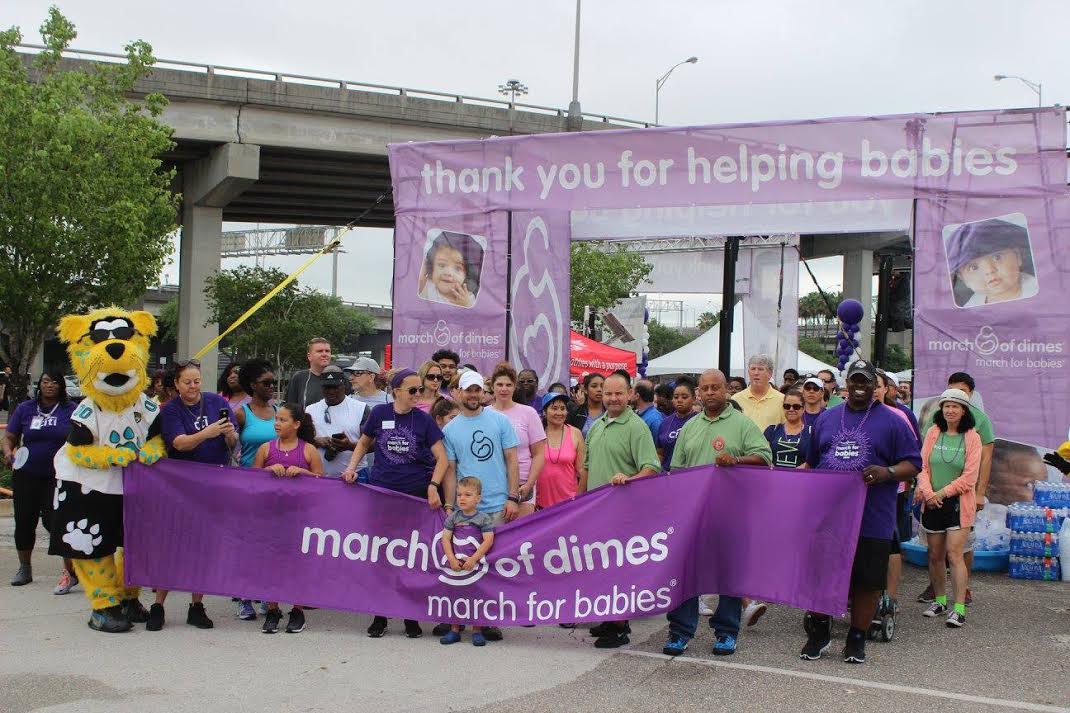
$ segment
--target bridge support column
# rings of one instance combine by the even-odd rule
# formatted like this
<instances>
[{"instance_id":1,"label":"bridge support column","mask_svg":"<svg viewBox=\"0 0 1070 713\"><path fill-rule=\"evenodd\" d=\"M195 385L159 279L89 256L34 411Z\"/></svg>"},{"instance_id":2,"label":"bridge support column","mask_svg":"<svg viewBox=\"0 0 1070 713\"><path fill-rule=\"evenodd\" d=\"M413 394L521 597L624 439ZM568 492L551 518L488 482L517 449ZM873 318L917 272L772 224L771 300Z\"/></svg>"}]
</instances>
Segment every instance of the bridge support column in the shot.
<instances>
[{"instance_id":1,"label":"bridge support column","mask_svg":"<svg viewBox=\"0 0 1070 713\"><path fill-rule=\"evenodd\" d=\"M208 308L204 290L207 278L221 267L221 241L223 208L259 178L259 146L230 143L216 147L207 158L186 165L183 170L182 228L180 241L178 355L180 359L187 359L218 335L218 325L205 324L208 320ZM214 349L201 358L203 376L207 383L215 383L218 364L218 351Z\"/></svg>"},{"instance_id":2,"label":"bridge support column","mask_svg":"<svg viewBox=\"0 0 1070 713\"><path fill-rule=\"evenodd\" d=\"M869 361L872 357L873 305L873 250L863 249L852 249L845 253L843 259L843 297L857 299L864 307L864 316L860 326L859 338L861 355Z\"/></svg>"}]
</instances>

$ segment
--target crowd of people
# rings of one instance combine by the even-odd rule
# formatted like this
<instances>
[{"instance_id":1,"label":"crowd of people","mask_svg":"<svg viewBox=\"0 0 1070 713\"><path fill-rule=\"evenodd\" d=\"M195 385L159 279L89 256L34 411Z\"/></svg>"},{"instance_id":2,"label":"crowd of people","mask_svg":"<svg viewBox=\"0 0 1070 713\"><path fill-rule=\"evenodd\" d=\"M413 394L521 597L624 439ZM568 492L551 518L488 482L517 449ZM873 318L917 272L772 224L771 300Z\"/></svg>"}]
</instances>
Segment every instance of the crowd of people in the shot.
<instances>
[{"instance_id":1,"label":"crowd of people","mask_svg":"<svg viewBox=\"0 0 1070 713\"><path fill-rule=\"evenodd\" d=\"M315 338L308 344L308 368L291 375L284 391L271 363L258 358L226 367L213 390L205 388L199 362L187 359L154 376L146 393L161 405L162 435L170 458L265 469L280 478L329 477L357 485L364 483L420 498L446 514L443 544L449 567L471 570L492 550L495 527L568 501L588 490L701 465L753 465L784 469L816 468L859 472L868 489L851 577L850 624L842 657L849 663L864 663L866 634L883 591L896 598L900 568L899 543L911 536L910 510L916 503L929 547L930 586L919 597L926 617L944 617L948 627L963 627L969 602L970 533L976 511L983 507L994 438L990 420L970 401L975 385L967 373L952 374L931 420L919 425L910 407L910 385L860 359L849 366L842 388L830 370L806 375L789 368L776 386L773 359L760 353L749 357L745 378L711 370L658 383L623 372L590 373L569 384L555 383L540 393L538 373L502 362L486 376L448 349L436 351L425 363L383 371L375 360L362 356L343 369L334 363L329 342ZM1 441L5 461L14 468L17 570L12 586L33 582L31 561L38 522L49 528L55 477L52 459L66 438L75 404L67 397L63 375L49 371L39 377L35 398L16 406ZM709 617L715 655L734 654L742 626L755 625L767 608L764 602L713 594L689 599L670 612L665 654L682 655L697 634L699 617ZM293 602L283 628L281 604L238 600L234 602L240 620L263 619L262 631L298 633L305 628L305 608ZM158 588L148 611L136 599L124 605L124 616L156 632L164 627L167 592ZM809 612L808 638L800 652L802 659L819 659L831 646L831 617ZM590 628L595 648L615 648L629 643L629 621L606 621ZM455 553L451 543L455 527L473 526L483 534L478 550L466 557ZM192 593L186 623L199 628L213 628L200 593ZM439 624L433 629L443 645L461 642L464 626ZM499 627L475 627L470 640L477 646L503 638ZM79 583L69 562L54 592L63 595ZM386 635L390 620L376 615L366 633L374 639ZM413 639L424 635L419 621L405 620L403 633Z\"/></svg>"}]
</instances>

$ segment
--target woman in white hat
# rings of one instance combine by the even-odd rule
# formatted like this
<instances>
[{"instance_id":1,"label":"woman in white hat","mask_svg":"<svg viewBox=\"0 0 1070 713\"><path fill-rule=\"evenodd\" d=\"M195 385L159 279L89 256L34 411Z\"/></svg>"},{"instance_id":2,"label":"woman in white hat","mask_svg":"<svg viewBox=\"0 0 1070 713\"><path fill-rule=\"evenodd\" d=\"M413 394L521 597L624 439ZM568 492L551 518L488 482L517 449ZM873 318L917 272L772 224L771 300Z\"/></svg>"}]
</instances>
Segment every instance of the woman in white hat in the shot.
<instances>
[{"instance_id":1,"label":"woman in white hat","mask_svg":"<svg viewBox=\"0 0 1070 713\"><path fill-rule=\"evenodd\" d=\"M923 467L918 477L916 499L924 502L921 524L926 533L931 585L936 596L923 615L927 617L938 617L947 614L946 623L949 627L962 627L965 622L965 602L968 574L963 553L975 516L975 492L981 457L982 444L969 408L970 402L966 393L958 389L946 389L940 397L933 424L926 434L922 450ZM954 605L949 609L945 586L945 557L950 565Z\"/></svg>"}]
</instances>

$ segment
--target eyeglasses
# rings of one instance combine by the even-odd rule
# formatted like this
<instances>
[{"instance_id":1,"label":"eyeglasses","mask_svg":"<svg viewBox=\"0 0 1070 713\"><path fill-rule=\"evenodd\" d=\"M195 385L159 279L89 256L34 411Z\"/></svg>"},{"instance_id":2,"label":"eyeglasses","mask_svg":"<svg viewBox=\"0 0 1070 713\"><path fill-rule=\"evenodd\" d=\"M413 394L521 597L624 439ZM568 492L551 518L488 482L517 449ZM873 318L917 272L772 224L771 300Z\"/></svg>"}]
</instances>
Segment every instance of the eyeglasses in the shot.
<instances>
[{"instance_id":1,"label":"eyeglasses","mask_svg":"<svg viewBox=\"0 0 1070 713\"><path fill-rule=\"evenodd\" d=\"M800 410L803 408L802 404L790 404L786 403L782 405L784 410Z\"/></svg>"},{"instance_id":2,"label":"eyeglasses","mask_svg":"<svg viewBox=\"0 0 1070 713\"><path fill-rule=\"evenodd\" d=\"M367 375L372 373L371 371L361 370L354 370L349 373L352 375L358 376Z\"/></svg>"},{"instance_id":3,"label":"eyeglasses","mask_svg":"<svg viewBox=\"0 0 1070 713\"><path fill-rule=\"evenodd\" d=\"M407 391L410 396L413 396L424 391L424 387L410 387Z\"/></svg>"},{"instance_id":4,"label":"eyeglasses","mask_svg":"<svg viewBox=\"0 0 1070 713\"><path fill-rule=\"evenodd\" d=\"M533 384L537 383L537 380L533 379L520 379L518 383L523 384Z\"/></svg>"},{"instance_id":5,"label":"eyeglasses","mask_svg":"<svg viewBox=\"0 0 1070 713\"><path fill-rule=\"evenodd\" d=\"M428 374L424 377L426 381L427 380L437 381L441 381L442 378L441 374Z\"/></svg>"}]
</instances>

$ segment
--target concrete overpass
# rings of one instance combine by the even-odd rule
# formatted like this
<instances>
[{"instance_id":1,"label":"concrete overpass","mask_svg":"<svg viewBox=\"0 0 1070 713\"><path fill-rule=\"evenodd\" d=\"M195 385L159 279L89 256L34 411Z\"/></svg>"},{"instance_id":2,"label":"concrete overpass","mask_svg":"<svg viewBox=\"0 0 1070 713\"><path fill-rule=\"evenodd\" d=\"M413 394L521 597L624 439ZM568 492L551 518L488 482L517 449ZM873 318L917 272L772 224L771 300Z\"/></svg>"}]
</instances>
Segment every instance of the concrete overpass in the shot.
<instances>
[{"instance_id":1,"label":"concrete overpass","mask_svg":"<svg viewBox=\"0 0 1070 713\"><path fill-rule=\"evenodd\" d=\"M394 142L485 138L489 136L640 127L647 123L600 115L568 116L564 109L346 80L160 59L151 74L137 83L134 94L137 98L158 91L171 101L161 119L173 128L176 145L163 159L178 172L175 190L182 193L180 260L180 319L178 355L190 355L218 334L215 325L206 326L205 278L220 267L222 221L345 225L370 208L359 226L392 227L394 219L386 145ZM99 62L125 62L123 55L89 51L71 51L64 54L63 69L78 70ZM215 373L217 357L215 351L202 359L206 373ZM24 60L28 65L41 46L23 45Z\"/></svg>"}]
</instances>

